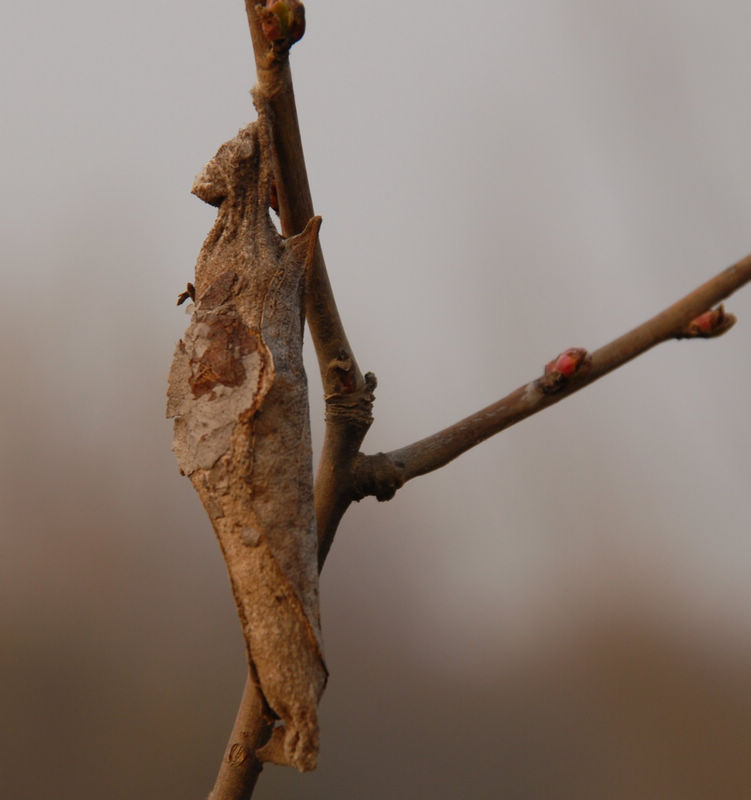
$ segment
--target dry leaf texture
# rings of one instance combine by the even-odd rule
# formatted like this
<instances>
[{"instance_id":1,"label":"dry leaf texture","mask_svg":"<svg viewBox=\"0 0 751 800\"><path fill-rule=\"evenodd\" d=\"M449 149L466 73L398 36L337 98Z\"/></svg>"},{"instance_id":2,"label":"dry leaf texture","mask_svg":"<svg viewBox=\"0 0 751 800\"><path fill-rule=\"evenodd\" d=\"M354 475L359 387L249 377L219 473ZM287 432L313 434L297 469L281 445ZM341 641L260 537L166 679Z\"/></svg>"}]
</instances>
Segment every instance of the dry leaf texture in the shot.
<instances>
[{"instance_id":1,"label":"dry leaf texture","mask_svg":"<svg viewBox=\"0 0 751 800\"><path fill-rule=\"evenodd\" d=\"M268 704L284 725L275 731L276 759L304 770L315 768L318 746L317 704L327 679L320 636L317 558L307 386L302 360L304 277L316 244L320 218L313 218L301 235L286 239L280 237L269 218L270 163L265 116L261 110L258 120L222 146L196 180L192 192L218 208L217 219L200 252L195 275L196 302L191 324L176 349L169 379L167 416L175 417L174 448L181 471L190 477L213 524L224 555L243 628L251 670Z\"/></svg>"}]
</instances>

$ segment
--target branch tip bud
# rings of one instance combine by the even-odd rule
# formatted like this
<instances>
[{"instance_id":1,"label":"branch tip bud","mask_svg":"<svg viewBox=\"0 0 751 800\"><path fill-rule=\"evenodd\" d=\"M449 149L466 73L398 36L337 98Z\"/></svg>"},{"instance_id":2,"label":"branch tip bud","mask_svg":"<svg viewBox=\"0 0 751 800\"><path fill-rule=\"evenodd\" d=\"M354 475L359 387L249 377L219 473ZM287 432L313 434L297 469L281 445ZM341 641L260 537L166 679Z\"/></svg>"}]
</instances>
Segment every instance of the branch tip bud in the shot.
<instances>
[{"instance_id":1,"label":"branch tip bud","mask_svg":"<svg viewBox=\"0 0 751 800\"><path fill-rule=\"evenodd\" d=\"M288 50L293 44L301 39L305 31L305 9L303 4L297 0L266 0L265 6L257 6L262 31L265 38L278 50Z\"/></svg>"}]
</instances>

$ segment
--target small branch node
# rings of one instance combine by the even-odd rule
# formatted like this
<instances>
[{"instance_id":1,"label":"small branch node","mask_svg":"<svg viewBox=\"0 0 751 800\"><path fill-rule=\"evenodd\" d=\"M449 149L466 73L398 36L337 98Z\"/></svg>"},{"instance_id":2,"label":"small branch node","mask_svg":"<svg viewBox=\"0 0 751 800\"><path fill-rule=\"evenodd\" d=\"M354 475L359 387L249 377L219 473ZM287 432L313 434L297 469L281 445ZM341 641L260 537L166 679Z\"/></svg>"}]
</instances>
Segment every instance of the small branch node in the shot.
<instances>
[{"instance_id":1,"label":"small branch node","mask_svg":"<svg viewBox=\"0 0 751 800\"><path fill-rule=\"evenodd\" d=\"M397 463L388 455L381 452L374 455L366 456L360 453L355 462L353 472L353 499L358 502L366 496L374 496L380 501L386 501L392 499L397 491L404 485L405 481L403 466Z\"/></svg>"},{"instance_id":2,"label":"small branch node","mask_svg":"<svg viewBox=\"0 0 751 800\"><path fill-rule=\"evenodd\" d=\"M297 740L293 735L292 742L284 725L279 725L274 728L268 741L256 751L256 758L261 762L274 764L280 766L291 766L302 772L313 771L316 767L316 754L307 751L303 748L296 749Z\"/></svg>"},{"instance_id":3,"label":"small branch node","mask_svg":"<svg viewBox=\"0 0 751 800\"><path fill-rule=\"evenodd\" d=\"M327 422L341 422L367 428L372 424L372 409L375 397L374 393L377 383L374 373L368 373L364 376L362 385L357 386L357 368L354 361L346 351L340 351L337 357L330 362L327 369L327 385L333 389L325 397Z\"/></svg>"},{"instance_id":4,"label":"small branch node","mask_svg":"<svg viewBox=\"0 0 751 800\"><path fill-rule=\"evenodd\" d=\"M283 726L279 726L274 729L271 736L264 746L256 750L256 757L261 761L267 763L271 763L283 766L289 764L284 749L285 731Z\"/></svg>"},{"instance_id":5,"label":"small branch node","mask_svg":"<svg viewBox=\"0 0 751 800\"><path fill-rule=\"evenodd\" d=\"M242 765L250 756L248 749L243 744L235 742L231 747L227 756L227 761L234 766Z\"/></svg>"},{"instance_id":6,"label":"small branch node","mask_svg":"<svg viewBox=\"0 0 751 800\"><path fill-rule=\"evenodd\" d=\"M350 394L354 392L356 388L356 376L353 360L348 352L340 350L336 357L329 362L327 369L326 382L333 390L330 394Z\"/></svg>"},{"instance_id":7,"label":"small branch node","mask_svg":"<svg viewBox=\"0 0 751 800\"><path fill-rule=\"evenodd\" d=\"M736 322L736 317L732 314L726 312L722 303L717 308L706 311L692 320L676 335L676 339L693 338L713 338L721 335L728 331Z\"/></svg>"},{"instance_id":8,"label":"small branch node","mask_svg":"<svg viewBox=\"0 0 751 800\"><path fill-rule=\"evenodd\" d=\"M553 394L563 389L573 377L583 374L591 365L591 357L585 348L569 348L548 363L544 369L544 374L537 382L537 386L546 394Z\"/></svg>"}]
</instances>

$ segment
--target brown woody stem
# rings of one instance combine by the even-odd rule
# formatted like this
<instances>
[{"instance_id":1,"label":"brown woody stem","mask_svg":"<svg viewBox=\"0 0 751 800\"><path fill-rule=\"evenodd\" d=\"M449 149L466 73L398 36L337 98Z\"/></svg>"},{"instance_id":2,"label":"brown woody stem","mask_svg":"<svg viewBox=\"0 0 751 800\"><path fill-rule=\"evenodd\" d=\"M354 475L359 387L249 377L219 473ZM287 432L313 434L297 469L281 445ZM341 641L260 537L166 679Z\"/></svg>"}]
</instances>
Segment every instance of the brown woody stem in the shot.
<instances>
[{"instance_id":1,"label":"brown woody stem","mask_svg":"<svg viewBox=\"0 0 751 800\"><path fill-rule=\"evenodd\" d=\"M565 398L660 343L675 338L684 338L688 324L751 280L751 256L747 256L649 320L594 352L571 378L561 380L552 390L549 381L539 378L518 388L506 397L445 429L414 443L388 453L361 457L357 460L355 482L359 497L374 495L380 499L389 499L401 485L412 478L436 470L489 437ZM735 321L733 317L720 312L720 318Z\"/></svg>"},{"instance_id":2,"label":"brown woody stem","mask_svg":"<svg viewBox=\"0 0 751 800\"><path fill-rule=\"evenodd\" d=\"M362 375L343 327L330 284L320 243L316 249L312 267L306 286L306 318L315 346L327 408L327 421L323 447L316 478L315 496L319 543L319 566L323 563L342 515L351 501L351 467L370 424L375 379ZM297 115L288 52L275 49L264 37L255 0L246 0L246 9L254 51L258 82L256 91L262 94L272 116L273 163L282 232L286 237L299 233L314 214ZM354 406L363 408L363 413L353 415L348 412Z\"/></svg>"},{"instance_id":3,"label":"brown woody stem","mask_svg":"<svg viewBox=\"0 0 751 800\"><path fill-rule=\"evenodd\" d=\"M254 0L246 0L245 4L253 44L258 82L256 91L263 95L265 102L272 113L273 160L281 226L283 235L290 236L300 233L314 214L314 209L307 174L297 114L288 53L275 51L263 35ZM316 251L313 267L306 286L306 317L315 345L325 390L329 365L343 352L348 353L359 384L363 382L344 331L330 284L320 244Z\"/></svg>"},{"instance_id":4,"label":"brown woody stem","mask_svg":"<svg viewBox=\"0 0 751 800\"><path fill-rule=\"evenodd\" d=\"M319 242L306 283L306 318L315 346L327 407L326 431L315 484L315 505L319 543L319 571L322 567L342 515L354 498L352 487L353 465L364 437L370 425L375 377L362 375L344 331L329 280L321 246ZM253 46L257 76L256 90L271 113L274 179L282 233L290 237L302 231L314 213L302 146L287 49L276 48L264 36L255 0L246 0L245 5ZM251 797L262 765L255 755L268 739L271 731L267 707L257 686L249 674L231 734L210 800L246 800Z\"/></svg>"},{"instance_id":5,"label":"brown woody stem","mask_svg":"<svg viewBox=\"0 0 751 800\"><path fill-rule=\"evenodd\" d=\"M209 800L247 800L252 794L263 765L255 756L255 752L267 742L271 734L273 721L262 695L252 678L248 675L231 735L212 791L209 796Z\"/></svg>"}]
</instances>

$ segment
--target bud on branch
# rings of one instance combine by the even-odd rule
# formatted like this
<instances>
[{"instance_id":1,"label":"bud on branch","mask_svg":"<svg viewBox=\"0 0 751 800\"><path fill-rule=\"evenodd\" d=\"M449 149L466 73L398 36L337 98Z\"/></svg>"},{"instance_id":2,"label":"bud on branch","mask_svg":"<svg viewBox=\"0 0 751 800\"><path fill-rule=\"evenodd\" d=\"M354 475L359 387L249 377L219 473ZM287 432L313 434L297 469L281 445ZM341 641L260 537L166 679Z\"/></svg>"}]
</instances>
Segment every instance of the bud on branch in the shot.
<instances>
[{"instance_id":1,"label":"bud on branch","mask_svg":"<svg viewBox=\"0 0 751 800\"><path fill-rule=\"evenodd\" d=\"M298 0L266 0L266 6L257 6L262 31L265 38L278 50L288 50L293 44L301 39L305 31L305 12L304 5Z\"/></svg>"},{"instance_id":2,"label":"bud on branch","mask_svg":"<svg viewBox=\"0 0 751 800\"><path fill-rule=\"evenodd\" d=\"M591 362L588 352L583 348L569 348L545 365L543 377L539 379L538 384L542 391L547 394L557 392L565 386L570 378L588 366Z\"/></svg>"},{"instance_id":3,"label":"bud on branch","mask_svg":"<svg viewBox=\"0 0 751 800\"><path fill-rule=\"evenodd\" d=\"M712 338L721 335L731 328L736 323L736 317L732 314L726 313L722 304L716 308L705 312L695 318L685 326L685 328L675 337L679 339L684 338Z\"/></svg>"}]
</instances>

